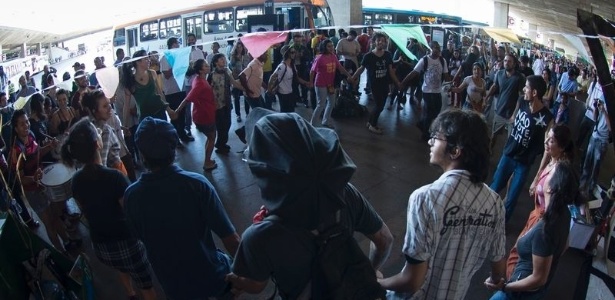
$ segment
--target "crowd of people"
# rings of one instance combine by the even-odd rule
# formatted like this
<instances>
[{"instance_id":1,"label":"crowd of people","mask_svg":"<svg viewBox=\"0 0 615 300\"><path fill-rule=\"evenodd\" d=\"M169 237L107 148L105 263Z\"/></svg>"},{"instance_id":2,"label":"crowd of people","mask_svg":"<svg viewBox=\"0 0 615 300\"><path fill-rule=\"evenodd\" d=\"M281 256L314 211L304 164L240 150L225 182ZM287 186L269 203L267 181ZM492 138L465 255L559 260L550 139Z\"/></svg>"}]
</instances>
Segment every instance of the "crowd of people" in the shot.
<instances>
[{"instance_id":1,"label":"crowd of people","mask_svg":"<svg viewBox=\"0 0 615 300\"><path fill-rule=\"evenodd\" d=\"M1 165L19 205L23 222L33 230L40 226L26 207L26 201L42 221L53 247L69 256L81 247L81 240L67 229L65 199L50 199L40 182L45 164L60 162L80 168L72 178L72 193L88 221L94 252L101 262L116 269L129 297L136 299L135 284L143 299L157 299L152 280L154 274L169 299L228 299L243 293L261 293L272 278L282 299L309 299L314 278L310 275L315 249L309 242L335 217L350 232L361 232L372 243L368 257L381 288L387 290L387 299L463 299L476 272L488 258L492 273L483 284L496 292L491 299L543 299L567 242L571 216L567 205L583 207L598 185L598 174L612 131L600 82L592 68L558 62L536 50L526 57L505 45L485 44L476 39L465 56L451 37L444 50L433 40L428 47L410 39L406 47L419 59L411 60L382 33L367 27L359 37L356 31L320 31L309 40L299 33L289 34L288 40L253 58L239 37L228 54L220 53L218 43L213 43L209 54L196 45L196 35L187 36L190 66L183 84L175 80L169 60L155 52L136 51L129 63L121 49L116 52L120 84L114 96L109 98L100 90L97 82L76 64L72 91L56 88L53 74L45 75L46 88L38 93L24 76L17 96L32 96L24 109L12 110L7 93L0 93L1 114L10 121L3 130L4 148ZM377 123L385 107L404 109L406 98L422 112L418 125L422 138L429 146L429 162L444 172L437 180L412 192L407 206L407 224L402 253L406 261L398 274L382 274L380 270L392 251L393 235L380 215L350 182L356 167L341 145L330 115L338 95L344 90L358 98L361 78L367 78L364 91L373 105L366 126L375 135L386 131ZM225 155L231 150L228 144L233 112L237 123L243 122L241 115L242 96L246 123L237 133L248 146L245 157L261 191L263 206L260 218L240 235L231 221L213 185L203 175L186 171L174 164L177 148L194 141L191 124L205 136L203 171L210 172L219 166L212 154ZM536 202L524 229L507 257L505 229L528 177L533 178L528 192ZM577 138L570 131L570 101L584 101L586 110ZM490 185L486 184L494 141L504 131L507 139ZM450 82L450 109L442 111L444 83ZM301 104L314 109L308 120L293 112ZM538 172L532 177L529 169L542 154ZM177 38L167 40L168 49L180 48ZM212 235L220 238L226 251L217 248ZM106 68L102 59L95 58L96 69ZM272 110L274 101L279 101L279 113ZM507 187L505 201L498 194ZM580 154L581 166L573 159Z\"/></svg>"}]
</instances>

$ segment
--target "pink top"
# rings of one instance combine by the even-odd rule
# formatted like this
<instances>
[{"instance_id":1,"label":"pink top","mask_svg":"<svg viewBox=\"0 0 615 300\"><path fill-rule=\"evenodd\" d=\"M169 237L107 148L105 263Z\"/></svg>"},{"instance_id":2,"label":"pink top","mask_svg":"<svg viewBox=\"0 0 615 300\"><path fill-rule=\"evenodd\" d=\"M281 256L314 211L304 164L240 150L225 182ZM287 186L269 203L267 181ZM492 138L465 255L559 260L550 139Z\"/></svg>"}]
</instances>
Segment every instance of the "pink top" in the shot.
<instances>
[{"instance_id":1,"label":"pink top","mask_svg":"<svg viewBox=\"0 0 615 300\"><path fill-rule=\"evenodd\" d=\"M539 208L544 212L545 208L546 209L545 205L544 186L547 178L551 172L554 168L544 168L540 175L539 180L536 186L536 203Z\"/></svg>"},{"instance_id":2,"label":"pink top","mask_svg":"<svg viewBox=\"0 0 615 300\"><path fill-rule=\"evenodd\" d=\"M314 61L312 65L311 71L316 73L314 85L316 87L326 87L334 84L335 76L337 68L342 67L336 55L332 54L326 54L324 55L318 55Z\"/></svg>"}]
</instances>

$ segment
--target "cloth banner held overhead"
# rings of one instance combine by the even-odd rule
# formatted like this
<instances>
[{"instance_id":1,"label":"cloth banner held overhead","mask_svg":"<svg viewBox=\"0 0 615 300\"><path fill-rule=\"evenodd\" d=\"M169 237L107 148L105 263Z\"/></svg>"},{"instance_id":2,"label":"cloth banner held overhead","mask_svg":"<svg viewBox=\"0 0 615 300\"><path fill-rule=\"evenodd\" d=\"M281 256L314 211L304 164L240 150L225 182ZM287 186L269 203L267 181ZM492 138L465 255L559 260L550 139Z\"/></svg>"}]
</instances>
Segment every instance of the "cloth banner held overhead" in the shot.
<instances>
[{"instance_id":1,"label":"cloth banner held overhead","mask_svg":"<svg viewBox=\"0 0 615 300\"><path fill-rule=\"evenodd\" d=\"M250 54L254 58L258 57L264 53L272 46L286 41L287 37L287 31L271 31L269 32L259 32L249 33L245 35L240 38L241 42L243 43Z\"/></svg>"},{"instance_id":2,"label":"cloth banner held overhead","mask_svg":"<svg viewBox=\"0 0 615 300\"><path fill-rule=\"evenodd\" d=\"M419 25L396 24L392 25L386 25L382 24L381 28L402 51L406 56L412 60L418 60L418 58L407 49L407 43L409 38L417 39L417 41L431 50L430 46L428 44L423 31Z\"/></svg>"},{"instance_id":3,"label":"cloth banner held overhead","mask_svg":"<svg viewBox=\"0 0 615 300\"><path fill-rule=\"evenodd\" d=\"M189 65L189 59L192 48L189 46L187 47L165 50L164 54L170 66L171 66L173 75L180 89L184 86L185 75L188 69Z\"/></svg>"},{"instance_id":4,"label":"cloth banner held overhead","mask_svg":"<svg viewBox=\"0 0 615 300\"><path fill-rule=\"evenodd\" d=\"M519 40L517 35L510 29L504 28L500 28L482 27L483 30L492 38L496 41L501 42L506 42L510 43L521 44L520 40Z\"/></svg>"},{"instance_id":5,"label":"cloth banner held overhead","mask_svg":"<svg viewBox=\"0 0 615 300\"><path fill-rule=\"evenodd\" d=\"M119 72L117 68L113 67L107 67L96 70L95 72L98 82L104 93L107 98L112 98L115 94L116 91L119 84Z\"/></svg>"}]
</instances>

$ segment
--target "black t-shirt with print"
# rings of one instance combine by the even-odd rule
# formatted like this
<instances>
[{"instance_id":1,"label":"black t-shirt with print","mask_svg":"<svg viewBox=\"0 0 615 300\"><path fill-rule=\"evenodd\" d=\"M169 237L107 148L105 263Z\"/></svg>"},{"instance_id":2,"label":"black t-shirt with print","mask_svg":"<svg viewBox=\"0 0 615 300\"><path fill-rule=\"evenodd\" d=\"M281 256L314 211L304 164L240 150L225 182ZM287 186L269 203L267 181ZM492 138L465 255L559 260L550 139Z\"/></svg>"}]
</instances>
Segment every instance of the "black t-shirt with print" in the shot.
<instances>
[{"instance_id":1,"label":"black t-shirt with print","mask_svg":"<svg viewBox=\"0 0 615 300\"><path fill-rule=\"evenodd\" d=\"M388 67L393 64L392 56L390 52L387 51L386 50L382 56L377 56L374 52L370 52L364 56L361 64L367 69L368 80L373 88L387 88L388 90L388 85L392 82L388 71Z\"/></svg>"},{"instance_id":2,"label":"black t-shirt with print","mask_svg":"<svg viewBox=\"0 0 615 300\"><path fill-rule=\"evenodd\" d=\"M536 156L542 153L545 134L549 124L553 119L553 115L546 106L534 113L531 113L528 101L522 100L519 104L519 109L515 117L512 131L504 148L504 154L523 164L528 165L532 164Z\"/></svg>"}]
</instances>

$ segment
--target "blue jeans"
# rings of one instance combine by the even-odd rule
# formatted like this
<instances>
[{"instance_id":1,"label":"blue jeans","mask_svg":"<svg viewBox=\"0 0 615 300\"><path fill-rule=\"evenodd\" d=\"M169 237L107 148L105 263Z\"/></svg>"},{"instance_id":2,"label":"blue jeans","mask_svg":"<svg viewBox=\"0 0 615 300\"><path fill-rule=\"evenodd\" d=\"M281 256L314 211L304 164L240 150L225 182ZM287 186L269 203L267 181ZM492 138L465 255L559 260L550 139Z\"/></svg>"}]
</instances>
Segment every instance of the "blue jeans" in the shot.
<instances>
[{"instance_id":1,"label":"blue jeans","mask_svg":"<svg viewBox=\"0 0 615 300\"><path fill-rule=\"evenodd\" d=\"M328 121L331 115L332 110L334 105L336 101L336 94L328 94L328 90L327 87L316 87L316 94L317 104L310 121L311 125L316 125L315 122L319 117L324 107L324 114L322 118L322 125L328 125Z\"/></svg>"},{"instance_id":2,"label":"blue jeans","mask_svg":"<svg viewBox=\"0 0 615 300\"><path fill-rule=\"evenodd\" d=\"M581 189L591 194L595 186L598 182L598 177L602 161L606 153L608 146L608 140L606 141L601 140L592 136L591 135L588 145L583 165L582 174L580 179L580 183Z\"/></svg>"},{"instance_id":3,"label":"blue jeans","mask_svg":"<svg viewBox=\"0 0 615 300\"><path fill-rule=\"evenodd\" d=\"M536 292L517 292L513 293L509 292L497 291L489 300L537 300L544 299L545 295L545 289L541 289L540 291Z\"/></svg>"},{"instance_id":4,"label":"blue jeans","mask_svg":"<svg viewBox=\"0 0 615 300\"><path fill-rule=\"evenodd\" d=\"M512 180L505 199L506 217L507 222L510 218L516 205L520 192L524 185L529 171L530 166L519 162L504 154L502 155L493 178L493 182L490 186L491 189L498 193L507 185L509 178L513 175Z\"/></svg>"}]
</instances>

